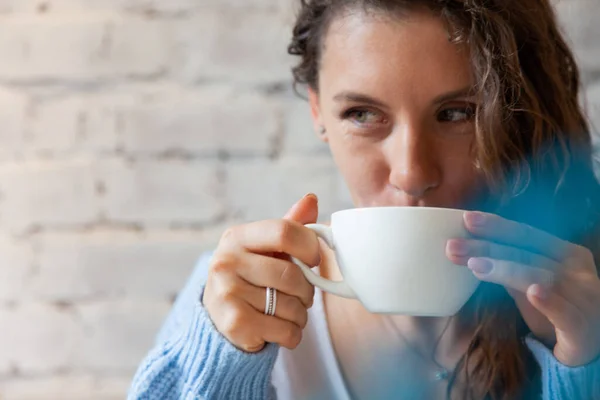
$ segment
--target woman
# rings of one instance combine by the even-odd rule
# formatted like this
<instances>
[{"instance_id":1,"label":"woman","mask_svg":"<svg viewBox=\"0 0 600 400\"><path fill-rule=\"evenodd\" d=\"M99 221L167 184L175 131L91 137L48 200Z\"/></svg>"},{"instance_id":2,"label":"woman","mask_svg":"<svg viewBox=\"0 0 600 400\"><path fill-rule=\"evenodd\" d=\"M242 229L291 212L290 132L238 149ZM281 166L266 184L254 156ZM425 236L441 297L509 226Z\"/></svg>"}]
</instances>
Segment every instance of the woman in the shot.
<instances>
[{"instance_id":1,"label":"woman","mask_svg":"<svg viewBox=\"0 0 600 400\"><path fill-rule=\"evenodd\" d=\"M600 282L598 275L600 190L591 167L590 132L578 103L579 76L573 57L560 34L548 0L303 0L288 52L301 58L293 73L297 84L307 84L314 125L320 139L327 142L357 206L430 206L479 210L465 213L465 226L474 236L468 240L449 240L446 251L451 260L470 269L483 283L466 306L453 318L426 318L369 314L358 302L334 297L315 290L289 260L289 255L318 267L323 276L339 280L340 274L328 253L321 250L315 234L302 225L317 220L317 196L306 195L280 220L261 221L231 228L224 234L214 254L204 257L177 301L153 351L139 369L130 392L130 399L366 399L389 398L426 399L600 399ZM274 317L265 310L266 287L278 290Z\"/></svg>"}]
</instances>

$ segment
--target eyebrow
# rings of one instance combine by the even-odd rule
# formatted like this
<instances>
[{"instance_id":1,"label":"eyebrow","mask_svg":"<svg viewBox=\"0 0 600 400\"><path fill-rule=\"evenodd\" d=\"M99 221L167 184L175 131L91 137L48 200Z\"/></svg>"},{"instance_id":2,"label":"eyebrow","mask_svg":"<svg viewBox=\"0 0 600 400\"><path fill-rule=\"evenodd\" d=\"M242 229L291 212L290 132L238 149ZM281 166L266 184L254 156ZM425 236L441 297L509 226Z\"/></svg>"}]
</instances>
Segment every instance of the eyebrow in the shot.
<instances>
[{"instance_id":1,"label":"eyebrow","mask_svg":"<svg viewBox=\"0 0 600 400\"><path fill-rule=\"evenodd\" d=\"M334 96L334 101L348 101L353 102L364 103L380 107L386 107L386 105L380 101L370 96L355 92L348 91L344 91Z\"/></svg>"},{"instance_id":2,"label":"eyebrow","mask_svg":"<svg viewBox=\"0 0 600 400\"><path fill-rule=\"evenodd\" d=\"M463 97L469 97L475 95L475 90L474 86L470 85L463 88L446 93L439 96L434 100L434 104L439 104L449 100L455 99Z\"/></svg>"},{"instance_id":3,"label":"eyebrow","mask_svg":"<svg viewBox=\"0 0 600 400\"><path fill-rule=\"evenodd\" d=\"M374 98L364 94L350 91L343 91L332 98L336 101L348 101L368 104L380 107L387 107L384 103ZM462 97L470 96L474 94L474 87L470 85L463 88L452 91L441 95L435 98L433 103L438 104L450 100Z\"/></svg>"}]
</instances>

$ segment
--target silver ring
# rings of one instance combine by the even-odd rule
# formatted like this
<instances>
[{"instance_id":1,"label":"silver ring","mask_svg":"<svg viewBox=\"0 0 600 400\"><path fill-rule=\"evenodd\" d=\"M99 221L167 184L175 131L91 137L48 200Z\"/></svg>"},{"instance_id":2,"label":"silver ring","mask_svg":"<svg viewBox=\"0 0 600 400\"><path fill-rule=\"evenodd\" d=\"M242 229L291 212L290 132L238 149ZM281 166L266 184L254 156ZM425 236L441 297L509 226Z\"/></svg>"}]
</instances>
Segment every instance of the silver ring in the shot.
<instances>
[{"instance_id":1,"label":"silver ring","mask_svg":"<svg viewBox=\"0 0 600 400\"><path fill-rule=\"evenodd\" d=\"M273 316L275 315L277 299L277 290L273 288L267 287L266 290L265 309L264 314L266 315Z\"/></svg>"}]
</instances>

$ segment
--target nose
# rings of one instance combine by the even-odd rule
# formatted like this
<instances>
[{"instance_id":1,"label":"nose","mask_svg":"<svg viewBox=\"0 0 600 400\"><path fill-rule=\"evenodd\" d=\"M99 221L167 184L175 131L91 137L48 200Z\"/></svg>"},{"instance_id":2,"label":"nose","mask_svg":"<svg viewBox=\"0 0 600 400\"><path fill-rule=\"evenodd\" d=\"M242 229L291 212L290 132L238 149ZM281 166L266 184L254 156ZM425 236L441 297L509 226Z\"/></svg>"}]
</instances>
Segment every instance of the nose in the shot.
<instances>
[{"instance_id":1,"label":"nose","mask_svg":"<svg viewBox=\"0 0 600 400\"><path fill-rule=\"evenodd\" d=\"M421 199L427 191L440 185L442 177L442 172L436 156L436 150L432 138L417 124L405 124L397 129L389 138L388 157L390 169L389 181L391 185L414 200Z\"/></svg>"}]
</instances>

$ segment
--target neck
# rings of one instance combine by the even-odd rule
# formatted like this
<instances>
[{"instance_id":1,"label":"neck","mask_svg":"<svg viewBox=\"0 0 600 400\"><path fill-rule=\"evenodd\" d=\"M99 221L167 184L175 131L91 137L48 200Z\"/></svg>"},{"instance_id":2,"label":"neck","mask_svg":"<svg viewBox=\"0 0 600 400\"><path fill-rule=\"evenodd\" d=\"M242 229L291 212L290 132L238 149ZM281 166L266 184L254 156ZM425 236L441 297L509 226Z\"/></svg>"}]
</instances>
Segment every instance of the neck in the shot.
<instances>
[{"instance_id":1,"label":"neck","mask_svg":"<svg viewBox=\"0 0 600 400\"><path fill-rule=\"evenodd\" d=\"M429 344L433 345L443 333L445 337L451 337L456 336L460 330L455 318L447 317L418 317L397 315L399 316L384 316L393 327L413 343L417 343L421 342L425 346ZM445 334L443 332L445 328Z\"/></svg>"},{"instance_id":2,"label":"neck","mask_svg":"<svg viewBox=\"0 0 600 400\"><path fill-rule=\"evenodd\" d=\"M400 334L413 346L417 347L421 353L431 355L436 343L440 339L435 352L437 360L444 366L452 367L466 350L474 327L466 324L460 314L450 319L448 318L377 315L367 313L358 301L341 299L334 297L329 305L336 309L333 314L342 318L347 329L351 329L352 323L356 326L361 326L361 332L368 335L373 334L378 336L384 346L388 345L405 347ZM323 249L320 270L321 275L327 279L338 280L342 278L335 262L335 257L332 251L328 249ZM446 331L442 334L448 323ZM370 321L367 325L364 321ZM385 333L382 338L381 333Z\"/></svg>"},{"instance_id":3,"label":"neck","mask_svg":"<svg viewBox=\"0 0 600 400\"><path fill-rule=\"evenodd\" d=\"M466 350L468 344L473 331L472 327L464 324L458 316L452 317L423 317L401 316L382 316L386 321L389 328L389 335L399 337L400 342L407 341L409 346L417 349L422 354L426 356L433 355L440 363L448 368L452 367Z\"/></svg>"}]
</instances>

